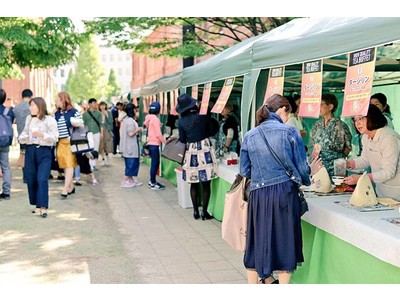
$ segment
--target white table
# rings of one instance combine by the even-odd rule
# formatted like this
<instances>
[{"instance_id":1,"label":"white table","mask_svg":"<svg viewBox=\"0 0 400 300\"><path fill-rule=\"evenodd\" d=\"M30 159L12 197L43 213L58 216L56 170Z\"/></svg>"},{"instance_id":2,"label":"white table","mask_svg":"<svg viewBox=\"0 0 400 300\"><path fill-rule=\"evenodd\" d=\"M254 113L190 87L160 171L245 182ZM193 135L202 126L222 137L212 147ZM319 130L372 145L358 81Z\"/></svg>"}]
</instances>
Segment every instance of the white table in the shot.
<instances>
[{"instance_id":1,"label":"white table","mask_svg":"<svg viewBox=\"0 0 400 300\"><path fill-rule=\"evenodd\" d=\"M317 196L309 194L306 195L309 206L309 212L303 215L303 220L337 237L386 262L395 266L400 267L400 226L381 219L383 218L394 217L400 217L399 207L394 208L394 210L366 212L361 212L333 203L336 201L348 201L351 195Z\"/></svg>"}]
</instances>

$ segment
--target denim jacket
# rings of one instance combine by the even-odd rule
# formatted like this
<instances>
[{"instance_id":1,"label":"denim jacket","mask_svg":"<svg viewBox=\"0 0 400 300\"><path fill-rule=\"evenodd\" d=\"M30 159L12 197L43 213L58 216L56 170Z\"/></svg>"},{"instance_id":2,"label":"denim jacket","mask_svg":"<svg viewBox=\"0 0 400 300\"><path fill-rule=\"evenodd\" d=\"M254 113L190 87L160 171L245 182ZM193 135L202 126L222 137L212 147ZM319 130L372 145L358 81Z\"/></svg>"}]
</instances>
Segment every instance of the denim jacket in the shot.
<instances>
[{"instance_id":1,"label":"denim jacket","mask_svg":"<svg viewBox=\"0 0 400 300\"><path fill-rule=\"evenodd\" d=\"M295 127L283 124L281 119L276 113L271 113L270 117L264 121L258 126L245 134L240 154L240 173L243 177L251 178L251 184L250 189L253 190L267 186L285 182L291 180L285 172L281 165L276 160L270 151L258 129L259 127L263 132L271 147L280 159L293 174L296 182L300 185L311 185L309 174L311 170L307 162L306 151L301 137Z\"/></svg>"}]
</instances>

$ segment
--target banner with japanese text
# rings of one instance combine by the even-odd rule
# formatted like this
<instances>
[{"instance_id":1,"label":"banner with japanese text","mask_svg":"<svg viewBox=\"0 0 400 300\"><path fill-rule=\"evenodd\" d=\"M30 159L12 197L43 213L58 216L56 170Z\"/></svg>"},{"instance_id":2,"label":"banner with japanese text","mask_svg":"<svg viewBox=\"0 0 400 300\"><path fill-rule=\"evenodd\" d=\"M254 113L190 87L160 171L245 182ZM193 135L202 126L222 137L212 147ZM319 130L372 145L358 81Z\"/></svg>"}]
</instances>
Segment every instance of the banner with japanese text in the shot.
<instances>
[{"instance_id":1,"label":"banner with japanese text","mask_svg":"<svg viewBox=\"0 0 400 300\"><path fill-rule=\"evenodd\" d=\"M230 78L227 78L216 102L213 107L211 111L213 113L221 113L225 106L228 100L231 93L232 89L234 85L235 79L234 77Z\"/></svg>"},{"instance_id":2,"label":"banner with japanese text","mask_svg":"<svg viewBox=\"0 0 400 300\"><path fill-rule=\"evenodd\" d=\"M209 83L205 83L204 85L202 97L201 105L199 114L204 115L206 115L207 114L210 97L212 84L210 81Z\"/></svg>"},{"instance_id":3,"label":"banner with japanese text","mask_svg":"<svg viewBox=\"0 0 400 300\"><path fill-rule=\"evenodd\" d=\"M198 97L198 85L193 85L192 87L191 94L192 98L196 99L197 101Z\"/></svg>"},{"instance_id":4,"label":"banner with japanese text","mask_svg":"<svg viewBox=\"0 0 400 300\"><path fill-rule=\"evenodd\" d=\"M269 76L267 85L266 92L264 99L264 104L268 98L274 94L278 94L283 95L284 79L284 77L285 67L283 66L279 67L270 68L269 72Z\"/></svg>"},{"instance_id":5,"label":"banner with japanese text","mask_svg":"<svg viewBox=\"0 0 400 300\"><path fill-rule=\"evenodd\" d=\"M168 99L166 98L164 98L164 94L165 93L161 92L159 94L159 100L161 109L160 111L160 115L167 115L168 113L167 105Z\"/></svg>"},{"instance_id":6,"label":"banner with japanese text","mask_svg":"<svg viewBox=\"0 0 400 300\"><path fill-rule=\"evenodd\" d=\"M175 96L175 92L176 91L172 90L169 92L170 100L170 114L173 115L178 115L178 113L176 111L176 104L177 104Z\"/></svg>"},{"instance_id":7,"label":"banner with japanese text","mask_svg":"<svg viewBox=\"0 0 400 300\"><path fill-rule=\"evenodd\" d=\"M322 70L323 64L322 60L318 60L314 61L303 63L301 92L301 101L299 111L299 116L304 117L319 118L322 90Z\"/></svg>"},{"instance_id":8,"label":"banner with japanese text","mask_svg":"<svg viewBox=\"0 0 400 300\"><path fill-rule=\"evenodd\" d=\"M348 117L360 115L364 116L367 114L369 105L375 67L376 53L376 48L374 47L355 52L349 54L348 61L348 66L346 74L346 78L344 96L342 114L343 117Z\"/></svg>"}]
</instances>

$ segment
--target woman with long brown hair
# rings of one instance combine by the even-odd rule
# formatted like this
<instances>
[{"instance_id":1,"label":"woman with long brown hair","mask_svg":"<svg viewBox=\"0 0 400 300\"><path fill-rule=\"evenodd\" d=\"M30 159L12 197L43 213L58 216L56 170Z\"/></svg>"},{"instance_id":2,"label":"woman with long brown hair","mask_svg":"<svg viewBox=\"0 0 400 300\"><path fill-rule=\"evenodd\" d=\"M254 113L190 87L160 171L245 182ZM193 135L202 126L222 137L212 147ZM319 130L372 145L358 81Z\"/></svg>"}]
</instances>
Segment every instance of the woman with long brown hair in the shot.
<instances>
[{"instance_id":1,"label":"woman with long brown hair","mask_svg":"<svg viewBox=\"0 0 400 300\"><path fill-rule=\"evenodd\" d=\"M65 180L63 190L61 194L61 199L66 199L70 195L75 193L75 189L73 183L74 168L78 166L75 154L72 153L70 146L70 138L69 129L73 127L80 127L83 123L81 115L72 105L72 101L69 94L65 92L59 92L56 104L57 112L56 110L55 116L59 133L59 137L56 149L56 155L59 167L64 170Z\"/></svg>"}]
</instances>

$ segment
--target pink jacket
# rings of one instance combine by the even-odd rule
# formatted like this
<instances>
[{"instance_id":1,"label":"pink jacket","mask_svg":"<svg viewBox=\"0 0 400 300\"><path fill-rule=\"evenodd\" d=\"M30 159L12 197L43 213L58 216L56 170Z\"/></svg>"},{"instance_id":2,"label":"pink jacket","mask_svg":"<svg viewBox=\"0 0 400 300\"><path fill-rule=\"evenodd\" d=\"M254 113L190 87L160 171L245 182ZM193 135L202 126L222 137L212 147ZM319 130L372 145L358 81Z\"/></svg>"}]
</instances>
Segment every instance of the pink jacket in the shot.
<instances>
[{"instance_id":1,"label":"pink jacket","mask_svg":"<svg viewBox=\"0 0 400 300\"><path fill-rule=\"evenodd\" d=\"M161 127L162 125L157 115L152 114L148 114L145 118L144 124L146 127L148 131L148 135L147 139L149 145L158 145L158 146L162 143L166 143L166 139L163 136L161 131Z\"/></svg>"}]
</instances>

